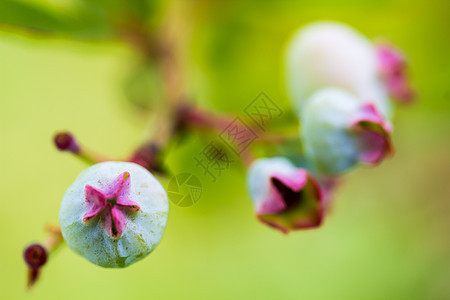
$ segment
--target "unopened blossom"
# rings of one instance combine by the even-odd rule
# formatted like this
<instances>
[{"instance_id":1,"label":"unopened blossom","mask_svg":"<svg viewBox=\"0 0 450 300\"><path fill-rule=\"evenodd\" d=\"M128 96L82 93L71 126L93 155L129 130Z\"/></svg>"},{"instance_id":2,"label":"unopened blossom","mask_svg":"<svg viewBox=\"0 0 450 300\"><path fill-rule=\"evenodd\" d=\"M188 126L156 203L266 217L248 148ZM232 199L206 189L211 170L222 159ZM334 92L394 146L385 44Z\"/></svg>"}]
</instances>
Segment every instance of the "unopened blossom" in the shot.
<instances>
[{"instance_id":1,"label":"unopened blossom","mask_svg":"<svg viewBox=\"0 0 450 300\"><path fill-rule=\"evenodd\" d=\"M301 114L302 124L301 137L302 135L306 156L312 163L318 173L324 175L336 175L349 169L360 162L374 165L379 163L387 156L392 153L393 149L390 138L391 126L372 104L361 104L356 97L346 91L334 88L326 88L320 90L311 96Z\"/></svg>"},{"instance_id":2,"label":"unopened blossom","mask_svg":"<svg viewBox=\"0 0 450 300\"><path fill-rule=\"evenodd\" d=\"M323 195L320 187L312 175L306 170L301 168L297 168L285 158L277 157L275 158L257 159L251 166L247 175L247 181L248 187L257 217L260 221L285 233L290 231L317 227L321 225L323 218Z\"/></svg>"},{"instance_id":3,"label":"unopened blossom","mask_svg":"<svg viewBox=\"0 0 450 300\"><path fill-rule=\"evenodd\" d=\"M371 103L386 117L390 117L391 110L386 87L379 77L379 68L377 51L369 40L361 34L347 25L335 22L317 22L301 28L292 38L287 49L286 66L287 83L293 105L299 112L313 93L319 89L327 87L334 87L343 89L353 94L363 103Z\"/></svg>"},{"instance_id":4,"label":"unopened blossom","mask_svg":"<svg viewBox=\"0 0 450 300\"><path fill-rule=\"evenodd\" d=\"M168 202L166 192L156 178L144 168L134 163L124 162L103 162L90 167L81 173L74 182L67 190L63 198L59 215L62 234L68 245L73 251L99 266L108 267L125 267L147 256L160 242L166 226L168 214Z\"/></svg>"},{"instance_id":5,"label":"unopened blossom","mask_svg":"<svg viewBox=\"0 0 450 300\"><path fill-rule=\"evenodd\" d=\"M80 147L74 136L71 133L67 132L61 132L57 134L56 134L54 138L54 142L56 147L61 151L66 151L71 152L76 154L80 152Z\"/></svg>"},{"instance_id":6,"label":"unopened blossom","mask_svg":"<svg viewBox=\"0 0 450 300\"><path fill-rule=\"evenodd\" d=\"M39 276L41 267L44 266L47 261L48 257L47 251L42 245L38 244L32 244L27 247L24 252L24 260L28 267L28 286L31 287L37 280Z\"/></svg>"}]
</instances>

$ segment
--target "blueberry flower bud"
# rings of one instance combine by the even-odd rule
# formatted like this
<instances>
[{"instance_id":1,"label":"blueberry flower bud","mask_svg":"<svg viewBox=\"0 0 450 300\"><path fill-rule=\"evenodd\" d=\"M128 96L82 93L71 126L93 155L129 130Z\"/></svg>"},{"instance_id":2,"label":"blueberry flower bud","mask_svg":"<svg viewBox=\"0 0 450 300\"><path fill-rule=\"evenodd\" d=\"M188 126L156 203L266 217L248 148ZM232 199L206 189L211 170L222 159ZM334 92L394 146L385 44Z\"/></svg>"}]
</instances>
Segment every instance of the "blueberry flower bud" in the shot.
<instances>
[{"instance_id":1,"label":"blueberry flower bud","mask_svg":"<svg viewBox=\"0 0 450 300\"><path fill-rule=\"evenodd\" d=\"M47 259L47 253L46 249L42 246L38 244L32 244L25 249L24 254L24 259L30 269L37 269L44 265L46 263Z\"/></svg>"},{"instance_id":2,"label":"blueberry flower bud","mask_svg":"<svg viewBox=\"0 0 450 300\"><path fill-rule=\"evenodd\" d=\"M61 132L57 134L56 134L54 138L54 142L57 148L62 151L66 151L74 153L78 153L80 152L80 148L77 142L72 134L68 132Z\"/></svg>"},{"instance_id":3,"label":"blueberry flower bud","mask_svg":"<svg viewBox=\"0 0 450 300\"><path fill-rule=\"evenodd\" d=\"M32 244L27 247L24 252L24 258L25 262L28 266L28 287L31 287L38 279L40 274L41 268L47 262L48 256L47 250L40 244Z\"/></svg>"},{"instance_id":4,"label":"blueberry flower bud","mask_svg":"<svg viewBox=\"0 0 450 300\"><path fill-rule=\"evenodd\" d=\"M168 202L166 192L156 178L144 168L134 163L124 162L103 162L90 167L81 173L67 190L63 198L59 215L61 230L69 248L93 263L103 267L126 267L147 256L160 242L166 226L168 214Z\"/></svg>"},{"instance_id":5,"label":"blueberry flower bud","mask_svg":"<svg viewBox=\"0 0 450 300\"><path fill-rule=\"evenodd\" d=\"M321 188L309 172L304 169L296 168L285 158L277 157L279 158L259 159L252 164L248 172L247 179L248 188L252 199L257 216L260 221L285 233L295 230L318 227L321 223L323 218L323 205Z\"/></svg>"},{"instance_id":6,"label":"blueberry flower bud","mask_svg":"<svg viewBox=\"0 0 450 300\"><path fill-rule=\"evenodd\" d=\"M292 39L287 49L286 62L286 72L288 88L293 106L298 110L302 109L307 99L317 90L326 87L336 87L347 91L353 94L363 103L373 103L385 117L390 117L390 104L386 90L378 76L378 59L375 49L369 40L351 27L335 22L318 22L307 26L299 30Z\"/></svg>"},{"instance_id":7,"label":"blueberry flower bud","mask_svg":"<svg viewBox=\"0 0 450 300\"><path fill-rule=\"evenodd\" d=\"M326 88L314 93L302 112L302 133L306 156L321 175L329 175L338 174L347 170L359 162L371 164L379 164L392 150L390 138L391 127L372 104L361 104L354 96L342 90L334 88Z\"/></svg>"},{"instance_id":8,"label":"blueberry flower bud","mask_svg":"<svg viewBox=\"0 0 450 300\"><path fill-rule=\"evenodd\" d=\"M54 139L54 143L58 150L68 152L73 154L80 159L89 164L94 164L105 160L86 148L81 146L76 139L72 133L68 132L60 132L55 135Z\"/></svg>"}]
</instances>

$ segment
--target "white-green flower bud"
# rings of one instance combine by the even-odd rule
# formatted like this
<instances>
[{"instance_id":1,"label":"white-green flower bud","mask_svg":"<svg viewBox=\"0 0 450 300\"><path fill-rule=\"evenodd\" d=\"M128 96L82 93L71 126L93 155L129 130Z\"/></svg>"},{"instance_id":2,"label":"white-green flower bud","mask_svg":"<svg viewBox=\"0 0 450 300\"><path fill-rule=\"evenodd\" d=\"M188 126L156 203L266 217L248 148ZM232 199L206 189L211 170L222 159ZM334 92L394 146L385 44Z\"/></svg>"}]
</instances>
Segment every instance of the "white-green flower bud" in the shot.
<instances>
[{"instance_id":1,"label":"white-green flower bud","mask_svg":"<svg viewBox=\"0 0 450 300\"><path fill-rule=\"evenodd\" d=\"M169 208L166 192L156 178L144 168L136 164L128 162L103 162L90 167L82 172L67 190L63 198L59 215L60 224L63 236L70 249L93 263L103 267L114 268L129 266L147 256L160 242L166 226Z\"/></svg>"},{"instance_id":2,"label":"white-green flower bud","mask_svg":"<svg viewBox=\"0 0 450 300\"><path fill-rule=\"evenodd\" d=\"M354 95L363 103L373 103L386 118L390 116L390 105L386 89L381 82L378 73L378 58L376 50L368 39L349 26L335 22L317 22L302 28L294 35L288 46L286 56L286 72L288 88L294 108L300 111L309 97L319 89L327 87L334 87L346 90Z\"/></svg>"},{"instance_id":3,"label":"white-green flower bud","mask_svg":"<svg viewBox=\"0 0 450 300\"><path fill-rule=\"evenodd\" d=\"M306 156L312 163L319 174L324 175L334 175L345 171L360 162L375 164L381 162L386 155L392 152L392 146L390 140L391 127L377 111L372 104L361 104L356 97L346 91L334 88L324 88L313 94L306 104L301 113L302 125L302 135Z\"/></svg>"},{"instance_id":4,"label":"white-green flower bud","mask_svg":"<svg viewBox=\"0 0 450 300\"><path fill-rule=\"evenodd\" d=\"M257 217L262 222L285 233L295 230L311 228L315 228L321 225L324 215L324 194L320 186L314 177L305 169L296 167L289 161L282 157L258 159L250 166L247 176L247 181L248 187Z\"/></svg>"}]
</instances>

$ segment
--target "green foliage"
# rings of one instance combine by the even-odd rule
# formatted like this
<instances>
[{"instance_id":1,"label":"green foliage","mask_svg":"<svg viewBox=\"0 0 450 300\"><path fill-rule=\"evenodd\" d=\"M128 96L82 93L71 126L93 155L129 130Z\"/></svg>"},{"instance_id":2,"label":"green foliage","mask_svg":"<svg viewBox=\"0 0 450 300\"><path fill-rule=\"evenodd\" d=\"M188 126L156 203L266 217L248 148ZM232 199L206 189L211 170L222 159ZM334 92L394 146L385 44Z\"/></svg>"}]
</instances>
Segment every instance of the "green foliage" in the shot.
<instances>
[{"instance_id":1,"label":"green foliage","mask_svg":"<svg viewBox=\"0 0 450 300\"><path fill-rule=\"evenodd\" d=\"M21 2L6 0L2 0L0 3L0 23L7 25L18 26L30 30L43 33L66 33L73 28L73 20L66 15L56 13L40 6L36 6Z\"/></svg>"},{"instance_id":2,"label":"green foliage","mask_svg":"<svg viewBox=\"0 0 450 300\"><path fill-rule=\"evenodd\" d=\"M127 73L123 83L124 96L125 96L124 100L134 108L136 113L142 113L148 118L148 111L153 108L163 99L162 90L162 86L163 86L159 71L156 66L145 62L140 61L134 65L131 70Z\"/></svg>"},{"instance_id":3,"label":"green foliage","mask_svg":"<svg viewBox=\"0 0 450 300\"><path fill-rule=\"evenodd\" d=\"M27 31L31 33L49 37L60 37L81 40L110 40L118 37L118 33L121 27L134 26L145 26L151 24L153 19L157 14L161 5L162 1L144 1L134 0L130 1L118 0L111 1L103 0L81 0L75 1L73 7L69 8L61 8L57 9L46 6L12 0L2 0L0 3L0 29Z\"/></svg>"}]
</instances>

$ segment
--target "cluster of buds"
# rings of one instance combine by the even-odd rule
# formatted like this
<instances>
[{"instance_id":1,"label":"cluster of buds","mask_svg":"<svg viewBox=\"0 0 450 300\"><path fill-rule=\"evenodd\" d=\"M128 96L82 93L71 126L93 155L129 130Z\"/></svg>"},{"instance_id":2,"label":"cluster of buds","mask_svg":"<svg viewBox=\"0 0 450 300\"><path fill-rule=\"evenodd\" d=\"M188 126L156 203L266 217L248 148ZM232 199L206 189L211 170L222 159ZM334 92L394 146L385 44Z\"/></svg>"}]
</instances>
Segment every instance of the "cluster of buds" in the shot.
<instances>
[{"instance_id":1,"label":"cluster of buds","mask_svg":"<svg viewBox=\"0 0 450 300\"><path fill-rule=\"evenodd\" d=\"M287 80L293 108L301 124L299 133L303 146L303 152L298 148L298 155L304 163L298 166L284 157L262 158L254 160L249 167L247 177L248 187L257 217L263 223L285 233L292 231L318 227L322 224L333 197L334 190L342 175L359 164L377 165L394 152L391 140L392 127L391 123L392 109L389 95L404 102L411 100L413 94L407 82L405 70L406 64L400 53L386 44L375 46L361 34L342 24L325 22L307 26L294 36L287 50ZM163 145L180 129L193 128L221 130L228 125L227 118L216 117L185 103L178 103L169 105L178 109L166 115L173 122L168 126L162 126L158 138L145 144L124 161L110 161L84 148L71 134L66 132L56 135L54 142L59 150L69 152L92 165L81 173L64 194L59 214L60 229L54 231L51 241L45 245L33 244L25 250L24 258L29 268L29 284L35 282L50 253L63 239L71 250L97 265L108 268L121 268L126 267L146 257L160 242L167 223L169 207L166 191L153 174L164 174L160 155Z\"/></svg>"},{"instance_id":2,"label":"cluster of buds","mask_svg":"<svg viewBox=\"0 0 450 300\"><path fill-rule=\"evenodd\" d=\"M258 219L284 233L294 230L318 227L321 223L332 198L334 188L342 175L361 163L372 165L377 165L394 152L391 140L392 127L391 123L392 107L389 96L404 102L411 100L413 94L406 79L406 64L399 52L386 44L375 46L366 38L353 29L343 24L332 22L319 22L300 29L291 40L286 53L286 76L291 102L301 124L300 135L303 146L303 160L307 162L301 167L296 167L284 158L259 159L251 167L248 173L248 185Z\"/></svg>"}]
</instances>

